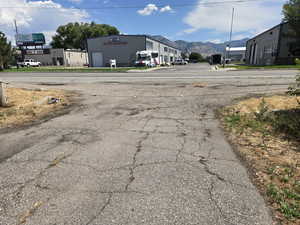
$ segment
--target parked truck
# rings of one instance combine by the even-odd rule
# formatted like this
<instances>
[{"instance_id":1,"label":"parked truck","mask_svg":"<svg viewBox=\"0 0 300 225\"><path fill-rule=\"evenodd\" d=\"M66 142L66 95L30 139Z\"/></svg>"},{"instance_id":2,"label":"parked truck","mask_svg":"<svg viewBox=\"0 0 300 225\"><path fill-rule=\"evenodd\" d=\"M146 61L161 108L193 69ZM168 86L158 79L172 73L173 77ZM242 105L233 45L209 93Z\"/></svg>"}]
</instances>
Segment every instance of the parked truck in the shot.
<instances>
[{"instance_id":1,"label":"parked truck","mask_svg":"<svg viewBox=\"0 0 300 225\"><path fill-rule=\"evenodd\" d=\"M209 59L209 63L212 65L218 64L222 64L222 55L220 54L214 54L210 56Z\"/></svg>"},{"instance_id":2,"label":"parked truck","mask_svg":"<svg viewBox=\"0 0 300 225\"><path fill-rule=\"evenodd\" d=\"M41 66L41 63L37 61L36 61L33 59L26 59L22 62L18 62L18 66L23 67L37 67Z\"/></svg>"},{"instance_id":3,"label":"parked truck","mask_svg":"<svg viewBox=\"0 0 300 225\"><path fill-rule=\"evenodd\" d=\"M157 51L139 51L136 53L136 57L135 66L153 67L159 65L159 55Z\"/></svg>"}]
</instances>

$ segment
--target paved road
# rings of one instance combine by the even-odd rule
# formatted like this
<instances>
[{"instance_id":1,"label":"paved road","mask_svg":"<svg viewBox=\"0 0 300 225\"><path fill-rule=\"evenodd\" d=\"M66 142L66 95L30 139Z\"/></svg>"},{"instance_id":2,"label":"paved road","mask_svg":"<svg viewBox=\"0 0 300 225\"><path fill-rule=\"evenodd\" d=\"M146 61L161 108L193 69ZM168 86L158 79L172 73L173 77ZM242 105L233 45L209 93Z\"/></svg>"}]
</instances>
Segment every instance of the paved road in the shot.
<instances>
[{"instance_id":1,"label":"paved road","mask_svg":"<svg viewBox=\"0 0 300 225\"><path fill-rule=\"evenodd\" d=\"M143 73L87 73L81 74L83 73L0 73L0 79L9 82L36 83L80 83L111 82L151 82L149 83L158 82L175 82L188 83L196 81L204 81L216 83L226 83L228 84L246 82L254 84L258 82L269 83L284 83L291 82L297 73L297 70L270 70L264 71L260 70L236 71L213 71L208 64L191 64L187 66L179 66Z\"/></svg>"},{"instance_id":2,"label":"paved road","mask_svg":"<svg viewBox=\"0 0 300 225\"><path fill-rule=\"evenodd\" d=\"M292 81L295 71L280 71L267 72L269 78L241 78L246 74L234 72L240 78L232 78L233 73L221 72L209 75L208 67L192 65L186 68L180 67L175 69L143 74L121 74L127 77L120 83L111 82L111 77L103 80L99 75L85 75L76 76L51 74L0 74L16 86L36 87L39 82L64 82L64 86L42 86L44 87L74 90L81 94L79 105L68 114L53 119L42 124L22 129L3 131L0 136L0 224L9 225L19 224L36 225L126 225L195 225L271 225L272 219L263 199L250 181L245 168L235 155L219 127L219 123L215 116L214 110L223 105L230 103L232 99L251 93L275 92L285 90L288 82ZM207 87L201 88L192 86L193 81L207 81ZM261 72L247 72L248 76L265 75ZM219 76L223 78L205 79L200 78L207 76ZM192 79L181 77L185 76L196 76ZM150 80L150 74L158 77ZM160 77L173 77L168 80ZM278 79L273 74L283 77ZM121 75L110 74L117 77Z\"/></svg>"}]
</instances>

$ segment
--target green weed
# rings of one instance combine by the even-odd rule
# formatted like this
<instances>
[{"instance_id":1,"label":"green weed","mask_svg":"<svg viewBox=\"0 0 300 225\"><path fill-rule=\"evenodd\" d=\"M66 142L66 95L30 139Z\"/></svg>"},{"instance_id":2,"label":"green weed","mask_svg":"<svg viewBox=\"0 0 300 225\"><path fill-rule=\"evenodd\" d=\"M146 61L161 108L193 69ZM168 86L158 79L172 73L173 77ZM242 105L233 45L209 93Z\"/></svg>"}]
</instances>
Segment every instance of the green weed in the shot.
<instances>
[{"instance_id":1,"label":"green weed","mask_svg":"<svg viewBox=\"0 0 300 225\"><path fill-rule=\"evenodd\" d=\"M262 100L259 105L258 108L258 112L254 112L255 117L258 121L262 122L266 121L268 116L269 108L264 98L262 98Z\"/></svg>"},{"instance_id":2,"label":"green weed","mask_svg":"<svg viewBox=\"0 0 300 225\"><path fill-rule=\"evenodd\" d=\"M231 128L236 127L240 124L241 120L241 116L239 114L235 113L236 114L228 114L230 115L226 116L225 121Z\"/></svg>"},{"instance_id":3,"label":"green weed","mask_svg":"<svg viewBox=\"0 0 300 225\"><path fill-rule=\"evenodd\" d=\"M290 219L299 218L300 218L300 204L299 206L300 195L287 188L283 189L281 189L275 185L273 184L269 184L267 188L267 195L275 202L279 204L279 208L278 210L282 212L286 218Z\"/></svg>"}]
</instances>

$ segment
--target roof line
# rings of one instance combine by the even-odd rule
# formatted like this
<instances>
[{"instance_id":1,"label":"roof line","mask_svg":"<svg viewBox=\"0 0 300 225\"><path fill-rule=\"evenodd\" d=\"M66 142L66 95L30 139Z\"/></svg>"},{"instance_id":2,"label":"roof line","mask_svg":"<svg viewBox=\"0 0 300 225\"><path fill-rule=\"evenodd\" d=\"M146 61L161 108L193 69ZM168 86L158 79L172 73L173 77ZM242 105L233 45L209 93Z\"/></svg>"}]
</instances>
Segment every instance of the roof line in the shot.
<instances>
[{"instance_id":1,"label":"roof line","mask_svg":"<svg viewBox=\"0 0 300 225\"><path fill-rule=\"evenodd\" d=\"M150 36L146 35L145 34L146 38L148 38L152 40L160 43L172 48L176 49L180 51L182 51L180 48L172 46L168 44L154 38Z\"/></svg>"},{"instance_id":2,"label":"roof line","mask_svg":"<svg viewBox=\"0 0 300 225\"><path fill-rule=\"evenodd\" d=\"M278 27L288 23L289 22L283 22L279 24L278 24L267 30L255 36L247 41L247 42L252 41L252 40L257 38L262 35L269 32L274 29Z\"/></svg>"},{"instance_id":3,"label":"roof line","mask_svg":"<svg viewBox=\"0 0 300 225\"><path fill-rule=\"evenodd\" d=\"M148 38L152 40L160 43L172 48L176 49L180 51L183 51L180 48L172 46L168 44L158 40L148 35L143 34L131 35L120 34L118 35L107 35L99 37L92 38L88 38L87 40L91 40L99 38L108 37L118 36L131 37L143 37Z\"/></svg>"}]
</instances>

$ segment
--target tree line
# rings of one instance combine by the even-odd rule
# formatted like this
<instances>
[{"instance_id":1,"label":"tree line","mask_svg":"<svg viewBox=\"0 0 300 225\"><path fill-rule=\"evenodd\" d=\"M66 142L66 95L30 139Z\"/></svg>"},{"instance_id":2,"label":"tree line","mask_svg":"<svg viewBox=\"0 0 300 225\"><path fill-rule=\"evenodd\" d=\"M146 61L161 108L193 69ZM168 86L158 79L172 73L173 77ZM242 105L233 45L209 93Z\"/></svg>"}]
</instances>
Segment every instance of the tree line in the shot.
<instances>
[{"instance_id":1,"label":"tree line","mask_svg":"<svg viewBox=\"0 0 300 225\"><path fill-rule=\"evenodd\" d=\"M56 31L56 34L52 37L52 41L50 44L53 48L76 49L84 50L87 48L86 41L89 38L99 37L103 36L112 35L118 35L120 32L116 27L105 24L97 24L93 22L89 23L80 23L74 22L76 23L69 23L65 25L59 26ZM11 63L12 65L15 58L16 52L16 48L12 47L11 42L8 41L4 33L0 32L0 70L7 69Z\"/></svg>"},{"instance_id":2,"label":"tree line","mask_svg":"<svg viewBox=\"0 0 300 225\"><path fill-rule=\"evenodd\" d=\"M71 23L64 25L58 27L55 35L52 40L51 45L54 48L75 49L79 49L83 50L87 48L86 41L89 38L99 37L109 35L118 35L120 32L116 27L105 24L97 24L92 22L90 23ZM284 22L288 22L290 27L290 34L292 37L296 37L296 42L300 44L300 0L289 0L283 7ZM14 60L15 50L7 39L4 33L0 32L0 71L8 67ZM200 56L202 55L193 54L191 58L200 61L204 59Z\"/></svg>"}]
</instances>

